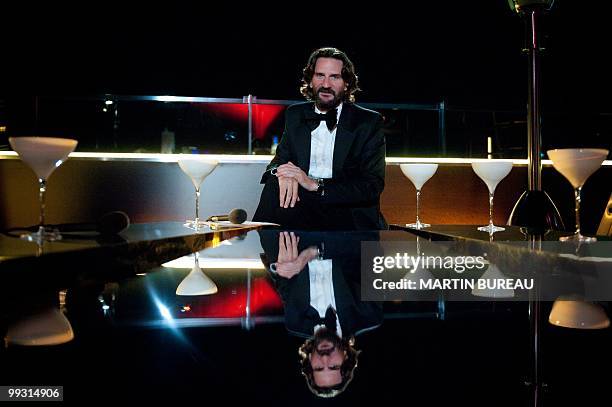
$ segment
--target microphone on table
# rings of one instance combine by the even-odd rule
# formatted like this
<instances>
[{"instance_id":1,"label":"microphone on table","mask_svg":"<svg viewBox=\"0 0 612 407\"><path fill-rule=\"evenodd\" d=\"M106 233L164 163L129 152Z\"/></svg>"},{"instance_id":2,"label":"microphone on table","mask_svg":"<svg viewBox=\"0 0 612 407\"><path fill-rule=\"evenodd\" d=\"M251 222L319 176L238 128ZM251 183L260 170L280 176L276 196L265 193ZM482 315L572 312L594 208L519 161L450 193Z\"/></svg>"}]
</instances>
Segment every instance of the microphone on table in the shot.
<instances>
[{"instance_id":1,"label":"microphone on table","mask_svg":"<svg viewBox=\"0 0 612 407\"><path fill-rule=\"evenodd\" d=\"M129 227L130 223L129 217L125 212L119 211L115 211L104 214L102 217L100 217L96 223L76 223L52 225L48 226L59 228L60 233L81 232L96 232L101 235L108 236L116 235L122 232Z\"/></svg>"},{"instance_id":2,"label":"microphone on table","mask_svg":"<svg viewBox=\"0 0 612 407\"><path fill-rule=\"evenodd\" d=\"M211 221L215 222L222 221L228 221L234 224L240 224L244 222L247 218L247 214L245 210L236 208L231 210L229 214L225 215L215 215L208 218L207 221Z\"/></svg>"}]
</instances>

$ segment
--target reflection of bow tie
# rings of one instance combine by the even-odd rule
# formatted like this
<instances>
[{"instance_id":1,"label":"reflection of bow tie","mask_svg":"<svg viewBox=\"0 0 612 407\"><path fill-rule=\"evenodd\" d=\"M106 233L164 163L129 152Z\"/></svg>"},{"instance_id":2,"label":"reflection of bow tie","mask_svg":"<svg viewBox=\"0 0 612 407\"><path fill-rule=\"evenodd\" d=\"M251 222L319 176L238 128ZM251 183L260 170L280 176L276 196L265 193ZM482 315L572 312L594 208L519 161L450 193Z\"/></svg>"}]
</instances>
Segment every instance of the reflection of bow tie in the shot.
<instances>
[{"instance_id":1,"label":"reflection of bow tie","mask_svg":"<svg viewBox=\"0 0 612 407\"><path fill-rule=\"evenodd\" d=\"M333 109L328 111L324 114L320 114L310 110L306 111L305 117L306 123L310 125L311 129L312 130L316 129L319 125L321 121L325 121L328 128L330 132L334 129L337 123L337 109Z\"/></svg>"},{"instance_id":2,"label":"reflection of bow tie","mask_svg":"<svg viewBox=\"0 0 612 407\"><path fill-rule=\"evenodd\" d=\"M336 313L334 309L330 306L326 309L325 318L321 318L318 313L315 309L311 307L313 317L315 321L315 325L325 325L330 331L335 332L337 331L336 320Z\"/></svg>"}]
</instances>

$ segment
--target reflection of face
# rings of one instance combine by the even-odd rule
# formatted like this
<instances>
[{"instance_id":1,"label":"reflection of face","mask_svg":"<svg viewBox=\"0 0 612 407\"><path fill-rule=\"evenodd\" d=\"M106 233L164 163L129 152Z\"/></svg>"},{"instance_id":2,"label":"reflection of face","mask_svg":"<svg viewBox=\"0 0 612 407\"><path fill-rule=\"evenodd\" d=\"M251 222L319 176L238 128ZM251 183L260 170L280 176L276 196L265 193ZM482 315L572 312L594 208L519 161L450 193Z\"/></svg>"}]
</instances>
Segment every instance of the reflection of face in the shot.
<instances>
[{"instance_id":1,"label":"reflection of face","mask_svg":"<svg viewBox=\"0 0 612 407\"><path fill-rule=\"evenodd\" d=\"M341 350L333 343L327 339L323 339L317 344L315 349L310 356L310 362L313 372L314 383L320 387L330 387L338 384L342 382L341 367L346 357L346 353Z\"/></svg>"},{"instance_id":2,"label":"reflection of face","mask_svg":"<svg viewBox=\"0 0 612 407\"><path fill-rule=\"evenodd\" d=\"M316 62L312 79L309 85L312 87L317 107L322 111L326 111L334 108L339 105L343 98L347 86L341 74L343 66L343 61L333 58L319 57Z\"/></svg>"}]
</instances>

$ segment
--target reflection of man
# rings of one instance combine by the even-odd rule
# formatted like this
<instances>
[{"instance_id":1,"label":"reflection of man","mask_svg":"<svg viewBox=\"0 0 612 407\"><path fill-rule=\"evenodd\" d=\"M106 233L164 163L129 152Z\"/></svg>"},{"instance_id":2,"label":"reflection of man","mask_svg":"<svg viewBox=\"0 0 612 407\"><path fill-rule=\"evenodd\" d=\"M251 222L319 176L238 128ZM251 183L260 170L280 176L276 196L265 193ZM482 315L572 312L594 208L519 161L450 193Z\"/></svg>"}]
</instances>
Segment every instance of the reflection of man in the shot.
<instances>
[{"instance_id":1,"label":"reflection of man","mask_svg":"<svg viewBox=\"0 0 612 407\"><path fill-rule=\"evenodd\" d=\"M304 70L301 92L310 101L288 107L285 116L285 129L274 158L261 179L265 185L253 220L279 223L285 228L308 230L321 230L386 229L387 225L379 209L379 199L384 187L385 167L385 142L382 130L382 117L378 113L354 105L355 94L358 89L358 79L353 65L345 53L334 48L322 48L313 52Z\"/></svg>"},{"instance_id":2,"label":"reflection of man","mask_svg":"<svg viewBox=\"0 0 612 407\"><path fill-rule=\"evenodd\" d=\"M360 240L378 240L377 232L348 234L320 233L301 233L299 237L295 233L268 231L259 231L265 254L262 258L269 269L285 305L285 320L288 331L297 336L309 338L300 348L302 370L311 391L320 397L331 397L343 392L352 379L359 353L354 347L354 336L381 326L383 316L381 303L359 301L360 289Z\"/></svg>"},{"instance_id":3,"label":"reflection of man","mask_svg":"<svg viewBox=\"0 0 612 407\"><path fill-rule=\"evenodd\" d=\"M357 366L359 353L354 347L354 337L342 338L327 328L323 327L316 331L314 337L305 341L299 350L301 361L301 369L311 392L321 397L333 397L344 391L353 378L354 372Z\"/></svg>"}]
</instances>

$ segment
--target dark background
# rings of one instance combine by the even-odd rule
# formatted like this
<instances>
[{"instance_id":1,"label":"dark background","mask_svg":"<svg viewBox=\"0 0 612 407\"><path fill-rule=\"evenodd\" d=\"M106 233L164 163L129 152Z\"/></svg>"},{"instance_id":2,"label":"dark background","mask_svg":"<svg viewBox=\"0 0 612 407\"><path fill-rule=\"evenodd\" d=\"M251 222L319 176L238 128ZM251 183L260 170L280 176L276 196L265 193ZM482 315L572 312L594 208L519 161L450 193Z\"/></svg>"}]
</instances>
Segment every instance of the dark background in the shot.
<instances>
[{"instance_id":1,"label":"dark background","mask_svg":"<svg viewBox=\"0 0 612 407\"><path fill-rule=\"evenodd\" d=\"M53 3L20 6L4 12L3 71L0 94L6 117L22 114L21 122L31 120L31 95L61 96L116 95L172 95L240 98L251 93L261 99L302 99L298 90L302 67L311 51L322 46L334 46L346 51L355 63L363 90L357 101L387 103L445 103L449 109L512 110L526 114L527 88L527 57L521 51L525 44L524 24L505 0L477 0L471 1L406 1L396 4L377 1L363 4L331 2L307 3L291 6L260 3L253 5L174 2L170 4L101 2L64 6ZM609 7L602 2L558 0L543 22L542 105L545 121L543 131L545 146L563 147L585 145L609 148L612 137L612 117L610 43ZM449 129L458 120L464 126L454 134L471 131L476 125L461 117L448 117Z\"/></svg>"},{"instance_id":2,"label":"dark background","mask_svg":"<svg viewBox=\"0 0 612 407\"><path fill-rule=\"evenodd\" d=\"M319 46L335 46L346 51L356 64L364 89L361 99L373 102L437 102L445 98L449 104L493 108L516 108L525 106L527 62L521 52L524 42L523 23L504 0L477 0L461 2L405 1L400 6L377 2L360 6L337 3L304 3L300 9L261 4L255 7L231 3L225 6L186 3L129 5L116 2L82 3L77 7L58 6L56 1L48 5L22 6L5 14L4 67L9 70L1 84L9 90L29 93L96 94L103 93L192 95L218 97L241 97L249 93L267 98L289 99L300 98L297 88L304 62L311 51ZM574 108L611 110L609 74L612 66L608 55L610 38L609 15L600 2L557 0L543 27L546 35L543 74L545 104L548 109Z\"/></svg>"}]
</instances>

